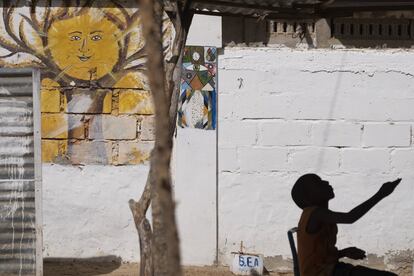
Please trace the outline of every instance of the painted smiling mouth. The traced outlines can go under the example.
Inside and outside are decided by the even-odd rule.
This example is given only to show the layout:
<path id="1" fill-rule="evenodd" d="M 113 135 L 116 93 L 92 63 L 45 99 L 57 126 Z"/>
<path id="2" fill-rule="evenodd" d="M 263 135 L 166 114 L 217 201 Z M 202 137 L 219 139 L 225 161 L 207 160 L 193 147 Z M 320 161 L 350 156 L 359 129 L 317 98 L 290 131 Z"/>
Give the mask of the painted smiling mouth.
<path id="1" fill-rule="evenodd" d="M 81 60 L 80 61 L 84 62 L 89 60 L 91 57 L 92 56 L 79 56 L 77 57 Z"/>

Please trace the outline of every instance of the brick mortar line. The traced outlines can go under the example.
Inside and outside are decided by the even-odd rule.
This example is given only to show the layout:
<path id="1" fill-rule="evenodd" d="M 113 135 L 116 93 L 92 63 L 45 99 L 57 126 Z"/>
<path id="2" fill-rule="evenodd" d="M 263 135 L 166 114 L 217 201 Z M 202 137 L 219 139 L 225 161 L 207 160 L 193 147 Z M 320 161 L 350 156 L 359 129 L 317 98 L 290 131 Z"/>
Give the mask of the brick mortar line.
<path id="1" fill-rule="evenodd" d="M 359 149 L 384 149 L 397 148 L 395 149 L 402 148 L 414 148 L 413 146 L 386 146 L 382 147 L 378 146 L 336 146 L 328 145 L 330 146 L 316 145 L 280 145 L 274 144 L 276 145 L 244 145 L 230 146 L 226 145 L 220 146 L 219 147 L 223 149 L 249 148 L 254 149 L 267 149 L 278 148 L 282 149 L 287 147 L 288 148 L 310 148 L 321 149 L 325 148 L 340 149 L 354 149 L 352 148 Z"/>
<path id="2" fill-rule="evenodd" d="M 79 89 L 101 90 L 111 90 L 109 91 L 118 90 L 130 90 L 148 92 L 152 92 L 148 89 L 141 88 L 125 87 L 101 87 L 81 86 L 43 86 L 42 85 L 41 90 L 53 91 L 58 90 L 58 91 L 63 93 L 67 91 Z"/>
<path id="3" fill-rule="evenodd" d="M 252 149 L 281 149 L 288 148 L 288 150 L 297 149 L 301 150 L 308 149 L 326 149 L 349 150 L 383 150 L 414 149 L 414 146 L 391 146 L 385 147 L 371 146 L 373 147 L 367 146 L 358 146 L 360 147 L 352 146 L 329 146 L 307 145 L 246 145 L 230 146 L 226 145 L 222 146 L 218 145 L 220 149 L 241 149 L 245 148 Z M 151 140 L 143 140 L 146 141 L 153 141 Z"/>
<path id="4" fill-rule="evenodd" d="M 285 123 L 292 122 L 315 122 L 332 123 L 336 122 L 341 123 L 360 124 L 358 123 L 375 124 L 385 124 L 389 125 L 400 124 L 405 124 L 414 123 L 414 119 L 405 121 L 401 120 L 389 121 L 365 120 L 343 119 L 304 119 L 280 118 L 276 117 L 274 118 L 266 117 L 261 118 L 239 118 L 232 120 L 222 119 L 218 119 L 222 122 L 234 123 L 235 122 L 254 122 L 258 121 L 267 122 L 287 122 Z"/>
<path id="5" fill-rule="evenodd" d="M 64 141 L 75 142 L 79 141 L 96 142 L 137 142 L 155 142 L 155 140 L 140 140 L 139 138 L 129 139 L 106 139 L 102 140 L 96 139 L 83 138 L 85 139 L 79 138 L 41 138 L 42 140 L 47 141 Z"/>
<path id="6" fill-rule="evenodd" d="M 128 117 L 137 116 L 148 117 L 152 117 L 156 114 L 149 114 L 131 113 L 120 113 L 116 115 L 111 113 L 70 113 L 59 111 L 61 112 L 41 112 L 41 114 L 59 114 L 74 115 L 81 116 L 85 115 L 94 116 L 103 116 L 122 117 Z"/>

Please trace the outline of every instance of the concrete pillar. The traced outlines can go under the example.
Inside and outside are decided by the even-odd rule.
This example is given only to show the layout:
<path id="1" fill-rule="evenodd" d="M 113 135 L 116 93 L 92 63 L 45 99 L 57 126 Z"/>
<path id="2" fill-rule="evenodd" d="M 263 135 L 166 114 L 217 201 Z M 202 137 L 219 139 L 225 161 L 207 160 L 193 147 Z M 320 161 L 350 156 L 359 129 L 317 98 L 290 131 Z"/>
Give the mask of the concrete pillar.
<path id="1" fill-rule="evenodd" d="M 324 18 L 317 20 L 317 21 L 315 25 L 316 33 L 316 47 L 319 48 L 327 48 L 330 46 L 329 41 L 331 37 L 331 30 L 329 22 L 329 19 L 325 18 Z"/>

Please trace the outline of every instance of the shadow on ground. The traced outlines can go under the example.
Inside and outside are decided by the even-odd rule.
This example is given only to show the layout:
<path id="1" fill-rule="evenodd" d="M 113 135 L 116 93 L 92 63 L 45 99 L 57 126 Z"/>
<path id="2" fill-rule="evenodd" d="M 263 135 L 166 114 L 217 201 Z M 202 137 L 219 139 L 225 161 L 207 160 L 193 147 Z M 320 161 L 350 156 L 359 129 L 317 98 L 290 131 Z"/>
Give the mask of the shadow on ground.
<path id="1" fill-rule="evenodd" d="M 120 258 L 113 256 L 105 256 L 107 257 L 80 259 L 50 258 L 44 260 L 44 276 L 139 276 L 139 265 L 136 263 L 122 263 Z M 228 267 L 204 266 L 203 267 L 185 266 L 183 276 L 235 276 L 230 271 Z M 269 276 L 294 276 L 289 272 L 283 273 L 271 272 Z"/>
<path id="2" fill-rule="evenodd" d="M 111 256 L 106 256 L 90 258 L 44 258 L 44 276 L 94 276 L 99 275 L 108 274 L 116 270 L 121 266 L 122 260 L 120 257 L 109 255 Z"/>

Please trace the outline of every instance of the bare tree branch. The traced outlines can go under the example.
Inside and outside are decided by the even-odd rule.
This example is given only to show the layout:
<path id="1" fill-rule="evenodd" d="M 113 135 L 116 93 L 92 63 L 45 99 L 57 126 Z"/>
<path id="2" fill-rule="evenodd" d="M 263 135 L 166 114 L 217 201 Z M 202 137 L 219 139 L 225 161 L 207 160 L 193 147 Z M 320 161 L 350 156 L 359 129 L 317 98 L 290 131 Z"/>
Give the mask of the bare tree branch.
<path id="1" fill-rule="evenodd" d="M 106 18 L 113 23 L 121 30 L 125 30 L 127 27 L 127 25 L 123 22 L 115 15 L 111 13 L 107 12 L 104 12 Z"/>
<path id="2" fill-rule="evenodd" d="M 111 2 L 118 8 L 119 8 L 119 9 L 125 18 L 126 18 L 128 26 L 131 22 L 131 18 L 124 6 L 116 0 L 112 0 Z"/>
<path id="3" fill-rule="evenodd" d="M 30 47 L 28 40 L 25 35 L 23 29 L 23 19 L 20 23 L 19 28 L 19 38 L 12 29 L 12 14 L 14 13 L 15 7 L 14 5 L 7 6 L 7 2 L 5 0 L 3 7 L 3 17 L 4 27 L 7 34 L 16 44 L 15 46 L 7 42 L 4 38 L 0 38 L 0 46 L 11 52 L 20 52 L 29 54 L 35 57 L 43 63 L 43 65 L 50 66 L 50 68 L 56 69 L 58 67 L 52 63 L 43 55 Z M 27 18 L 22 17 L 26 20 L 31 20 Z"/>
<path id="4" fill-rule="evenodd" d="M 125 36 L 124 41 L 122 48 L 123 47 L 121 54 L 121 60 L 127 60 L 128 48 L 129 48 L 130 38 L 131 38 L 130 33 L 129 33 Z"/>
<path id="5" fill-rule="evenodd" d="M 12 29 L 12 20 L 11 15 L 13 12 L 15 8 L 12 4 L 9 8 L 5 7 L 3 9 L 3 17 L 4 25 L 6 32 L 13 40 L 16 44 L 20 46 L 20 48 L 25 49 L 23 50 L 31 52 L 30 51 L 26 45 L 19 39 Z"/>
<path id="6" fill-rule="evenodd" d="M 30 6 L 30 14 L 31 20 L 28 20 L 28 18 L 26 18 L 27 22 L 32 25 L 33 28 L 36 32 L 41 33 L 40 30 L 40 24 L 37 18 L 37 9 L 38 0 L 33 0 L 32 4 Z M 27 16 L 21 15 L 25 18 Z"/>
<path id="7" fill-rule="evenodd" d="M 176 33 L 173 44 L 172 57 L 167 63 L 166 68 L 166 77 L 168 81 L 168 88 L 167 88 L 170 105 L 169 116 L 170 114 L 170 135 L 173 136 L 176 127 L 176 123 L 178 104 L 180 89 L 181 70 L 183 53 L 190 25 L 191 25 L 193 14 L 190 10 L 191 1 L 186 1 L 186 5 L 183 10 L 178 5 L 178 3 L 171 3 L 173 8 L 175 11 L 175 15 L 170 13 L 170 19 L 173 23 L 175 27 Z"/>
<path id="8" fill-rule="evenodd" d="M 128 64 L 136 60 L 141 59 L 147 57 L 147 55 L 145 51 L 145 45 L 144 47 L 140 49 L 136 52 L 127 58 L 125 64 Z"/>
<path id="9" fill-rule="evenodd" d="M 52 21 L 50 17 L 51 11 L 50 4 L 51 6 L 51 0 L 48 0 L 46 4 L 45 19 L 43 23 L 42 34 L 43 34 L 41 37 L 43 46 L 46 47 L 47 45 L 47 37 L 46 35 L 52 23 Z"/>
<path id="10" fill-rule="evenodd" d="M 42 31 L 40 26 L 38 22 L 35 23 L 33 20 L 38 20 L 32 15 L 32 13 L 30 18 L 23 14 L 20 14 L 25 21 L 36 31 L 39 36 L 44 36 L 43 31 Z"/>
<path id="11" fill-rule="evenodd" d="M 35 50 L 31 47 L 29 42 L 24 31 L 24 20 L 23 18 L 20 22 L 19 27 L 19 37 L 22 42 L 26 45 L 27 49 L 30 49 L 30 51 L 35 52 Z"/>
<path id="12" fill-rule="evenodd" d="M 65 4 L 66 2 L 65 0 L 64 3 L 63 7 L 58 9 L 59 10 L 55 13 L 54 18 L 62 19 L 66 17 L 69 11 L 69 7 L 68 4 Z M 44 16 L 44 20 L 47 20 L 46 16 L 45 18 Z M 47 19 L 50 20 L 52 19 Z"/>
<path id="13" fill-rule="evenodd" d="M 146 70 L 144 62 L 143 64 L 141 64 L 134 66 L 128 67 L 124 69 L 127 72 L 135 72 L 140 71 L 145 72 Z"/>
<path id="14" fill-rule="evenodd" d="M 0 37 L 0 46 L 5 49 L 11 52 L 24 52 L 24 50 L 18 45 L 13 44 L 8 41 L 2 37 Z"/>
<path id="15" fill-rule="evenodd" d="M 18 54 L 17 52 L 12 52 L 12 53 L 0 56 L 0 58 L 7 58 L 12 56 Z"/>
<path id="16" fill-rule="evenodd" d="M 131 199 L 129 202 L 130 209 L 131 209 L 136 227 L 138 231 L 140 246 L 140 276 L 154 276 L 154 265 L 152 255 L 153 254 L 152 249 L 153 246 L 152 241 L 153 238 L 152 231 L 150 224 L 147 218 L 146 219 L 146 214 L 149 208 L 151 200 L 151 174 L 151 170 L 148 175 L 147 181 L 143 192 L 138 202 Z"/>

